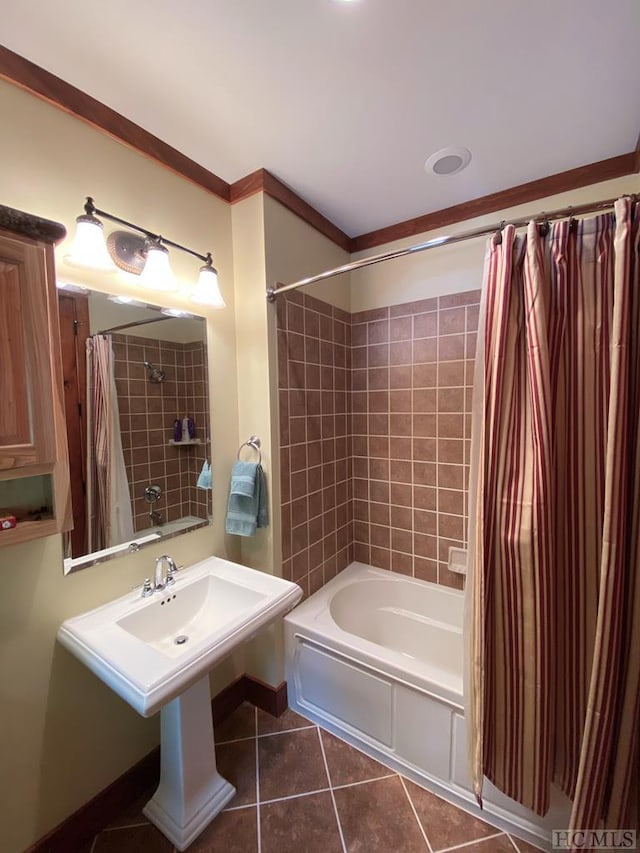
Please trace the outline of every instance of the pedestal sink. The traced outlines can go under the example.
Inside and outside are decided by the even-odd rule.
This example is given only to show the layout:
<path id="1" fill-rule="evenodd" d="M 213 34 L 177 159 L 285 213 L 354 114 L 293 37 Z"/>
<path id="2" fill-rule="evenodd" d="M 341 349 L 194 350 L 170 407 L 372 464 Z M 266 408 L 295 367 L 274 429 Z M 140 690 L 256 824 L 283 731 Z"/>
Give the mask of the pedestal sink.
<path id="1" fill-rule="evenodd" d="M 179 850 L 184 850 L 236 793 L 232 785 L 217 773 L 208 674 L 216 663 L 275 619 L 285 614 L 301 599 L 302 591 L 296 584 L 213 556 L 179 573 L 175 584 L 144 599 L 135 591 L 101 607 L 63 622 L 57 639 L 145 718 L 161 710 L 161 780 L 156 792 L 143 811 Z"/>

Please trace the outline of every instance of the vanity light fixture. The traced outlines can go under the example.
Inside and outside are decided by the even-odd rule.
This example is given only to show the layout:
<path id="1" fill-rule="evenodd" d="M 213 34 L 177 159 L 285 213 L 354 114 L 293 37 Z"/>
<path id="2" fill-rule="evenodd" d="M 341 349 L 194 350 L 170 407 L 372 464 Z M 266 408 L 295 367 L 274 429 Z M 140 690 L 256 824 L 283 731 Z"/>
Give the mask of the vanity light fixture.
<path id="1" fill-rule="evenodd" d="M 139 280 L 140 286 L 150 289 L 154 289 L 166 292 L 177 291 L 178 285 L 170 266 L 168 249 L 158 240 L 147 240 L 146 245 L 146 260 Z"/>
<path id="2" fill-rule="evenodd" d="M 85 214 L 76 218 L 76 232 L 68 253 L 64 255 L 64 262 L 70 266 L 83 268 L 88 267 L 106 273 L 115 273 L 117 268 L 110 256 L 106 246 L 103 223 L 90 211 L 88 198 L 85 207 Z"/>
<path id="3" fill-rule="evenodd" d="M 206 257 L 205 264 L 200 268 L 198 280 L 192 296 L 193 301 L 214 308 L 221 308 L 225 307 L 219 288 L 217 270 L 213 267 L 211 254 L 209 252 Z"/>
<path id="4" fill-rule="evenodd" d="M 139 282 L 142 287 L 168 292 L 177 290 L 179 286 L 170 268 L 168 247 L 180 250 L 195 257 L 204 262 L 196 284 L 191 294 L 193 301 L 211 308 L 225 308 L 225 303 L 219 289 L 217 272 L 213 266 L 210 252 L 204 255 L 142 227 L 95 207 L 93 198 L 87 197 L 83 214 L 77 218 L 77 230 L 69 252 L 64 257 L 64 261 L 71 265 L 112 272 L 119 266 L 131 272 L 131 266 L 126 263 L 119 263 L 115 255 L 113 261 L 105 240 L 103 224 L 98 217 L 110 220 L 143 235 L 143 239 L 131 235 L 132 241 L 139 240 L 139 254 L 145 259 Z"/>

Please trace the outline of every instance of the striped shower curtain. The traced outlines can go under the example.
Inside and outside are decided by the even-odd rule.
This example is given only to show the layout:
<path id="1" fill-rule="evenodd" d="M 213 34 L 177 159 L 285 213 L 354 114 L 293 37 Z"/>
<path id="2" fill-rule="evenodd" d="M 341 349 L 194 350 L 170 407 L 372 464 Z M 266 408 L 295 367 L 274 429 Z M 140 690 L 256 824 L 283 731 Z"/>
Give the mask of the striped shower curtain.
<path id="1" fill-rule="evenodd" d="M 110 336 L 94 335 L 86 340 L 87 372 L 87 509 L 88 549 L 89 553 L 123 543 L 134 538 L 133 519 L 121 437 L 119 411 L 113 366 L 112 340 Z"/>
<path id="2" fill-rule="evenodd" d="M 618 200 L 614 213 L 583 221 L 559 222 L 549 229 L 530 222 L 526 236 L 517 236 L 511 225 L 488 241 L 474 388 L 469 541 L 471 559 L 466 598 L 468 626 L 466 692 L 470 758 L 476 794 L 480 799 L 484 775 L 510 797 L 542 815 L 548 810 L 552 780 L 573 800 L 571 828 L 636 828 L 640 769 L 640 296 L 638 212 L 630 198 Z"/>

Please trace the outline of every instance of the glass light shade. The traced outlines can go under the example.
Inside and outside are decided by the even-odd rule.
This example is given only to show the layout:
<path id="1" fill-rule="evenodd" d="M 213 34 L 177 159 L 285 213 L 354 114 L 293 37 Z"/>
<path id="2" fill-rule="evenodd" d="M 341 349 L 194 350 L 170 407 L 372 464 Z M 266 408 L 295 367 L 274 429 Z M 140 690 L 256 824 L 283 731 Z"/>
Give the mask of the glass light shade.
<path id="1" fill-rule="evenodd" d="M 160 313 L 167 316 L 178 318 L 191 318 L 194 316 L 192 314 L 184 310 L 175 308 L 160 308 Z"/>
<path id="2" fill-rule="evenodd" d="M 76 267 L 88 268 L 104 272 L 112 273 L 118 271 L 108 252 L 105 240 L 103 225 L 97 218 L 91 215 L 82 215 L 77 218 L 76 232 L 68 253 L 64 255 L 63 259 L 66 264 Z"/>
<path id="3" fill-rule="evenodd" d="M 168 251 L 165 247 L 158 243 L 152 243 L 147 248 L 147 256 L 145 265 L 139 279 L 139 284 L 143 287 L 165 292 L 178 290 L 178 285 L 170 267 Z"/>
<path id="4" fill-rule="evenodd" d="M 144 303 L 137 300 L 133 297 L 126 295 L 110 295 L 106 297 L 110 301 L 115 303 L 122 304 L 130 305 L 136 307 L 146 307 Z M 137 276 L 136 279 L 137 282 Z"/>
<path id="5" fill-rule="evenodd" d="M 219 289 L 217 270 L 208 264 L 200 268 L 198 280 L 191 298 L 195 302 L 216 309 L 221 309 L 227 307 Z"/>
<path id="6" fill-rule="evenodd" d="M 87 294 L 89 293 L 88 289 L 83 286 L 68 282 L 57 279 L 56 284 L 57 289 L 66 291 L 74 293 Z"/>

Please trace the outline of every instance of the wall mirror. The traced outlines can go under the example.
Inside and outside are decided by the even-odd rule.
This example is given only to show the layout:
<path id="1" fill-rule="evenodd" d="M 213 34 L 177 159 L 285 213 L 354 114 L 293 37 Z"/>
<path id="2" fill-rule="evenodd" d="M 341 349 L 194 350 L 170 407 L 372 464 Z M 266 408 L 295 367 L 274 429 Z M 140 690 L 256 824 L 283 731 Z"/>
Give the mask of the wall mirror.
<path id="1" fill-rule="evenodd" d="M 198 317 L 105 294 L 62 285 L 58 291 L 74 528 L 65 538 L 65 574 L 211 522 L 211 495 L 209 409 L 205 320 Z"/>

